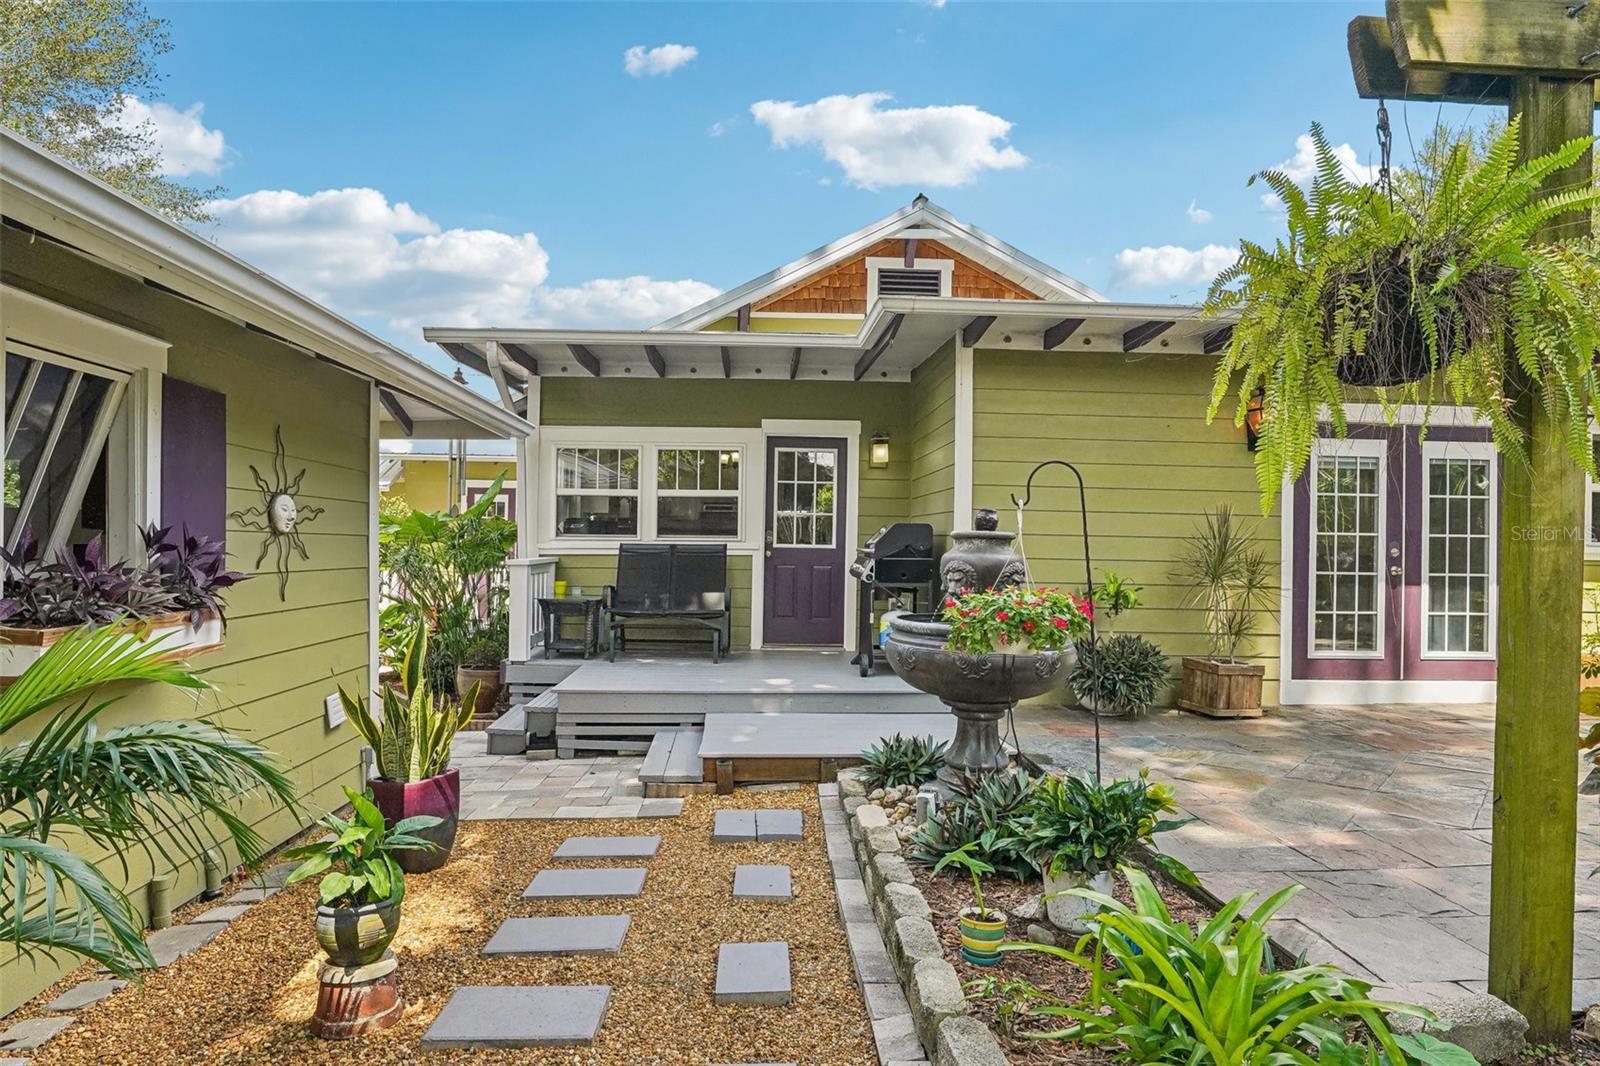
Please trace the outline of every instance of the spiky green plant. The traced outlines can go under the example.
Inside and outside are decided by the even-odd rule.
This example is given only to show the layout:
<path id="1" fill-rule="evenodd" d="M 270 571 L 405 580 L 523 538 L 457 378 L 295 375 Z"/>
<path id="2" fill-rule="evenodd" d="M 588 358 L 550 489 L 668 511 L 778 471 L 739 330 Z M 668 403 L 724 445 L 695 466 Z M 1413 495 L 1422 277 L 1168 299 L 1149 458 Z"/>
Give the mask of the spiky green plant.
<path id="1" fill-rule="evenodd" d="M 862 775 L 869 789 L 919 785 L 933 779 L 942 767 L 948 743 L 935 741 L 932 736 L 918 737 L 904 737 L 897 733 L 892 737 L 884 738 L 863 753 Z"/>
<path id="2" fill-rule="evenodd" d="M 989 774 L 965 781 L 963 789 L 939 807 L 913 838 L 907 853 L 910 860 L 926 867 L 936 866 L 944 856 L 970 845 L 974 853 L 992 866 L 1002 876 L 1025 882 L 1036 876 L 1037 870 L 1024 853 L 1024 840 L 1019 836 L 1016 821 L 1030 804 L 1040 779 L 1020 772 Z"/>
<path id="3" fill-rule="evenodd" d="M 470 721 L 480 685 L 474 681 L 457 705 L 452 706 L 447 697 L 434 697 L 424 672 L 428 648 L 427 626 L 416 626 L 401 664 L 399 687 L 386 687 L 381 690 L 382 717 L 374 718 L 364 702 L 340 687 L 339 694 L 347 715 L 367 744 L 374 750 L 379 776 L 393 782 L 413 782 L 436 776 L 448 769 L 451 745 L 456 734 Z"/>
<path id="4" fill-rule="evenodd" d="M 1518 164 L 1519 122 L 1515 118 L 1478 159 L 1467 139 L 1455 142 L 1429 180 L 1400 184 L 1392 196 L 1350 178 L 1318 125 L 1311 128 L 1318 168 L 1308 194 L 1280 170 L 1257 174 L 1286 207 L 1288 233 L 1271 247 L 1242 241 L 1240 259 L 1214 281 L 1206 312 L 1239 316 L 1217 368 L 1209 415 L 1213 419 L 1230 391 L 1237 391 L 1236 424 L 1243 426 L 1253 395 L 1261 391 L 1263 415 L 1255 461 L 1264 514 L 1285 481 L 1304 471 L 1324 419 L 1346 434 L 1345 402 L 1358 397 L 1347 381 L 1383 381 L 1395 367 L 1395 354 L 1420 348 L 1426 359 L 1406 379 L 1376 393 L 1391 412 L 1401 403 L 1435 405 L 1444 394 L 1487 419 L 1501 453 L 1525 463 L 1527 441 L 1511 410 L 1508 378 L 1518 366 L 1561 431 L 1573 461 L 1596 475 L 1588 424 L 1600 394 L 1595 358 L 1600 346 L 1600 251 L 1590 237 L 1544 242 L 1537 236 L 1544 225 L 1600 207 L 1600 187 L 1585 183 L 1546 193 L 1540 183 L 1583 157 L 1594 138 L 1579 138 L 1546 155 Z"/>

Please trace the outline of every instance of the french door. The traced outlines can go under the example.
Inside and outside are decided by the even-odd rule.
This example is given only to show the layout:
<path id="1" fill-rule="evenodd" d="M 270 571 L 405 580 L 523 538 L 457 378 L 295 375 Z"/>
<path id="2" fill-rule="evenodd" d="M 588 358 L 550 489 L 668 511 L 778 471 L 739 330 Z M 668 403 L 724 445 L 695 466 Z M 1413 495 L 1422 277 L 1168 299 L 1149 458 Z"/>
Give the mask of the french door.
<path id="1" fill-rule="evenodd" d="M 1309 469 L 1294 491 L 1293 676 L 1297 679 L 1380 681 L 1482 681 L 1494 678 L 1498 461 L 1483 430 L 1436 426 L 1424 441 L 1415 427 L 1352 426 L 1350 439 L 1319 441 Z"/>
<path id="2" fill-rule="evenodd" d="M 767 443 L 766 518 L 764 536 L 765 567 L 763 643 L 781 645 L 841 645 L 844 633 L 845 556 L 844 521 L 849 478 L 845 439 L 769 437 Z"/>

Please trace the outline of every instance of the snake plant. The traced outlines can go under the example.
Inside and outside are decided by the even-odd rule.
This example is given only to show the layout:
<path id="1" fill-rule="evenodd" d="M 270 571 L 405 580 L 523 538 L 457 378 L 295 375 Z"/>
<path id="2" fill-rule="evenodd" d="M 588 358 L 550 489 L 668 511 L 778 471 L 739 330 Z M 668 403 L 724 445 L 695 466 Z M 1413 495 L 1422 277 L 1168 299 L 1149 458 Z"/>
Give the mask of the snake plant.
<path id="1" fill-rule="evenodd" d="M 419 625 L 415 629 L 402 661 L 399 687 L 385 687 L 381 692 L 382 718 L 374 718 L 364 701 L 354 697 L 341 686 L 339 695 L 349 719 L 376 755 L 379 776 L 394 783 L 420 781 L 444 773 L 448 767 L 452 739 L 470 720 L 480 687 L 475 681 L 454 707 L 447 698 L 436 698 L 424 675 L 428 638 L 427 626 Z"/>

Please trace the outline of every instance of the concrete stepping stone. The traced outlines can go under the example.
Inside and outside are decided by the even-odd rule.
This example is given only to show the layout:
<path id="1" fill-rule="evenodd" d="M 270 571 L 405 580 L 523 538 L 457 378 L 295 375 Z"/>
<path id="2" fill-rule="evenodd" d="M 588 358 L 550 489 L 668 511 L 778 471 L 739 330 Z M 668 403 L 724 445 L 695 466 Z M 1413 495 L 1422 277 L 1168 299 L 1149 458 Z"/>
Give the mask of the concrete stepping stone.
<path id="1" fill-rule="evenodd" d="M 661 836 L 580 836 L 567 838 L 554 853 L 553 860 L 564 861 L 604 859 L 637 859 L 653 857 L 658 851 L 661 841 Z"/>
<path id="2" fill-rule="evenodd" d="M 468 986 L 456 990 L 422 1038 L 421 1047 L 427 1049 L 515 1048 L 591 1045 L 601 1026 L 611 997 L 611 986 L 587 985 L 583 986 Z"/>
<path id="3" fill-rule="evenodd" d="M 258 903 L 269 899 L 282 890 L 281 886 L 252 886 L 239 890 L 228 898 L 228 904 Z"/>
<path id="4" fill-rule="evenodd" d="M 524 898 L 539 899 L 592 899 L 636 897 L 642 893 L 647 871 L 637 867 L 579 868 L 542 870 L 536 875 L 523 894 Z"/>
<path id="5" fill-rule="evenodd" d="M 769 902 L 791 902 L 793 897 L 790 867 L 785 866 L 769 865 L 737 865 L 735 871 L 733 886 L 734 899 Z"/>
<path id="6" fill-rule="evenodd" d="M 780 841 L 800 841 L 803 837 L 803 812 L 797 810 L 761 809 L 755 812 L 757 838 L 761 843 Z"/>
<path id="7" fill-rule="evenodd" d="M 675 817 L 681 814 L 685 801 L 680 797 L 649 797 L 642 800 L 638 817 L 644 819 L 654 818 Z"/>
<path id="8" fill-rule="evenodd" d="M 715 1002 L 720 1005 L 743 1004 L 783 1005 L 790 1002 L 792 991 L 789 944 L 780 942 L 728 943 L 720 945 L 719 950 L 715 991 Z"/>
<path id="9" fill-rule="evenodd" d="M 77 1019 L 72 1016 L 58 1017 L 39 1017 L 15 1023 L 0 1033 L 0 1052 L 23 1052 L 37 1050 L 48 1041 L 73 1024 Z"/>
<path id="10" fill-rule="evenodd" d="M 76 1011 L 101 1001 L 127 985 L 128 981 L 117 979 L 108 979 L 82 982 L 73 986 L 44 1006 L 46 1010 L 58 1012 Z"/>
<path id="11" fill-rule="evenodd" d="M 146 937 L 146 943 L 154 958 L 156 967 L 164 967 L 204 946 L 222 932 L 227 926 L 221 923 L 188 923 L 150 932 Z M 97 972 L 108 972 L 102 967 Z"/>
<path id="12" fill-rule="evenodd" d="M 548 955 L 619 954 L 631 919 L 626 915 L 608 916 L 513 918 L 504 921 L 483 950 L 483 955 Z"/>
<path id="13" fill-rule="evenodd" d="M 246 904 L 229 904 L 212 908 L 192 918 L 191 923 L 203 924 L 216 923 L 226 924 L 246 913 L 251 907 Z"/>
<path id="14" fill-rule="evenodd" d="M 756 812 L 745 810 L 720 810 L 715 813 L 712 839 L 714 843 L 733 842 L 752 842 L 756 840 Z"/>

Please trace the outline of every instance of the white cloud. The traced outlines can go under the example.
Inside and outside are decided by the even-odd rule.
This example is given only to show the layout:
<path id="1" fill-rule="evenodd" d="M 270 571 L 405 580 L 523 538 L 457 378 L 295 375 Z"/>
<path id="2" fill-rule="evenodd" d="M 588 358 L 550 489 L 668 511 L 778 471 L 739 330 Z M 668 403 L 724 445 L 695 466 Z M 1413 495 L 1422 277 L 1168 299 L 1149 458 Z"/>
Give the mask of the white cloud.
<path id="1" fill-rule="evenodd" d="M 1114 282 L 1134 287 L 1155 287 L 1165 285 L 1193 285 L 1206 283 L 1238 258 L 1238 249 L 1214 244 L 1209 244 L 1197 250 L 1171 245 L 1125 249 L 1116 255 L 1113 273 Z"/>
<path id="2" fill-rule="evenodd" d="M 170 177 L 185 177 L 197 174 L 217 175 L 227 162 L 228 152 L 223 132 L 207 128 L 203 121 L 204 103 L 196 102 L 182 112 L 163 102 L 150 103 L 130 94 L 123 94 L 120 107 L 113 117 L 114 124 L 127 131 L 142 131 L 148 134 L 160 158 L 160 174 Z"/>
<path id="3" fill-rule="evenodd" d="M 657 280 L 643 275 L 616 279 L 593 279 L 578 286 L 544 288 L 535 293 L 536 324 L 564 328 L 628 328 L 652 325 L 716 296 L 720 290 L 696 280 Z"/>
<path id="4" fill-rule="evenodd" d="M 1213 217 L 1212 211 L 1199 207 L 1196 200 L 1192 199 L 1186 210 L 1186 214 L 1191 221 L 1197 224 L 1204 224 L 1210 222 Z"/>
<path id="5" fill-rule="evenodd" d="M 852 96 L 834 95 L 804 105 L 789 101 L 760 100 L 749 108 L 756 122 L 769 127 L 774 147 L 816 144 L 828 160 L 840 165 L 848 182 L 872 190 L 887 185 L 958 186 L 972 182 L 981 171 L 1024 167 L 1029 159 L 1015 148 L 1003 143 L 1013 123 L 971 105 L 934 106 L 918 108 L 887 108 L 880 106 L 893 98 L 890 93 L 874 92 Z"/>
<path id="6" fill-rule="evenodd" d="M 1261 209 L 1270 212 L 1282 212 L 1286 210 L 1286 206 L 1281 198 L 1276 193 L 1268 192 L 1260 195 L 1259 202 Z"/>
<path id="7" fill-rule="evenodd" d="M 1314 142 L 1307 133 L 1297 137 L 1295 155 L 1275 167 L 1297 184 L 1304 185 L 1316 175 L 1317 165 Z M 1333 154 L 1340 164 L 1347 178 L 1358 183 L 1370 183 L 1376 180 L 1379 167 L 1361 164 L 1354 148 L 1347 143 L 1331 147 Z"/>
<path id="8" fill-rule="evenodd" d="M 651 48 L 639 45 L 628 48 L 624 54 L 624 70 L 631 76 L 637 78 L 668 75 L 695 59 L 699 53 L 696 47 L 670 43 Z"/>
<path id="9" fill-rule="evenodd" d="M 712 123 L 707 129 L 708 136 L 715 138 L 719 138 L 725 135 L 731 128 L 733 124 L 731 120 L 719 120 Z"/>

